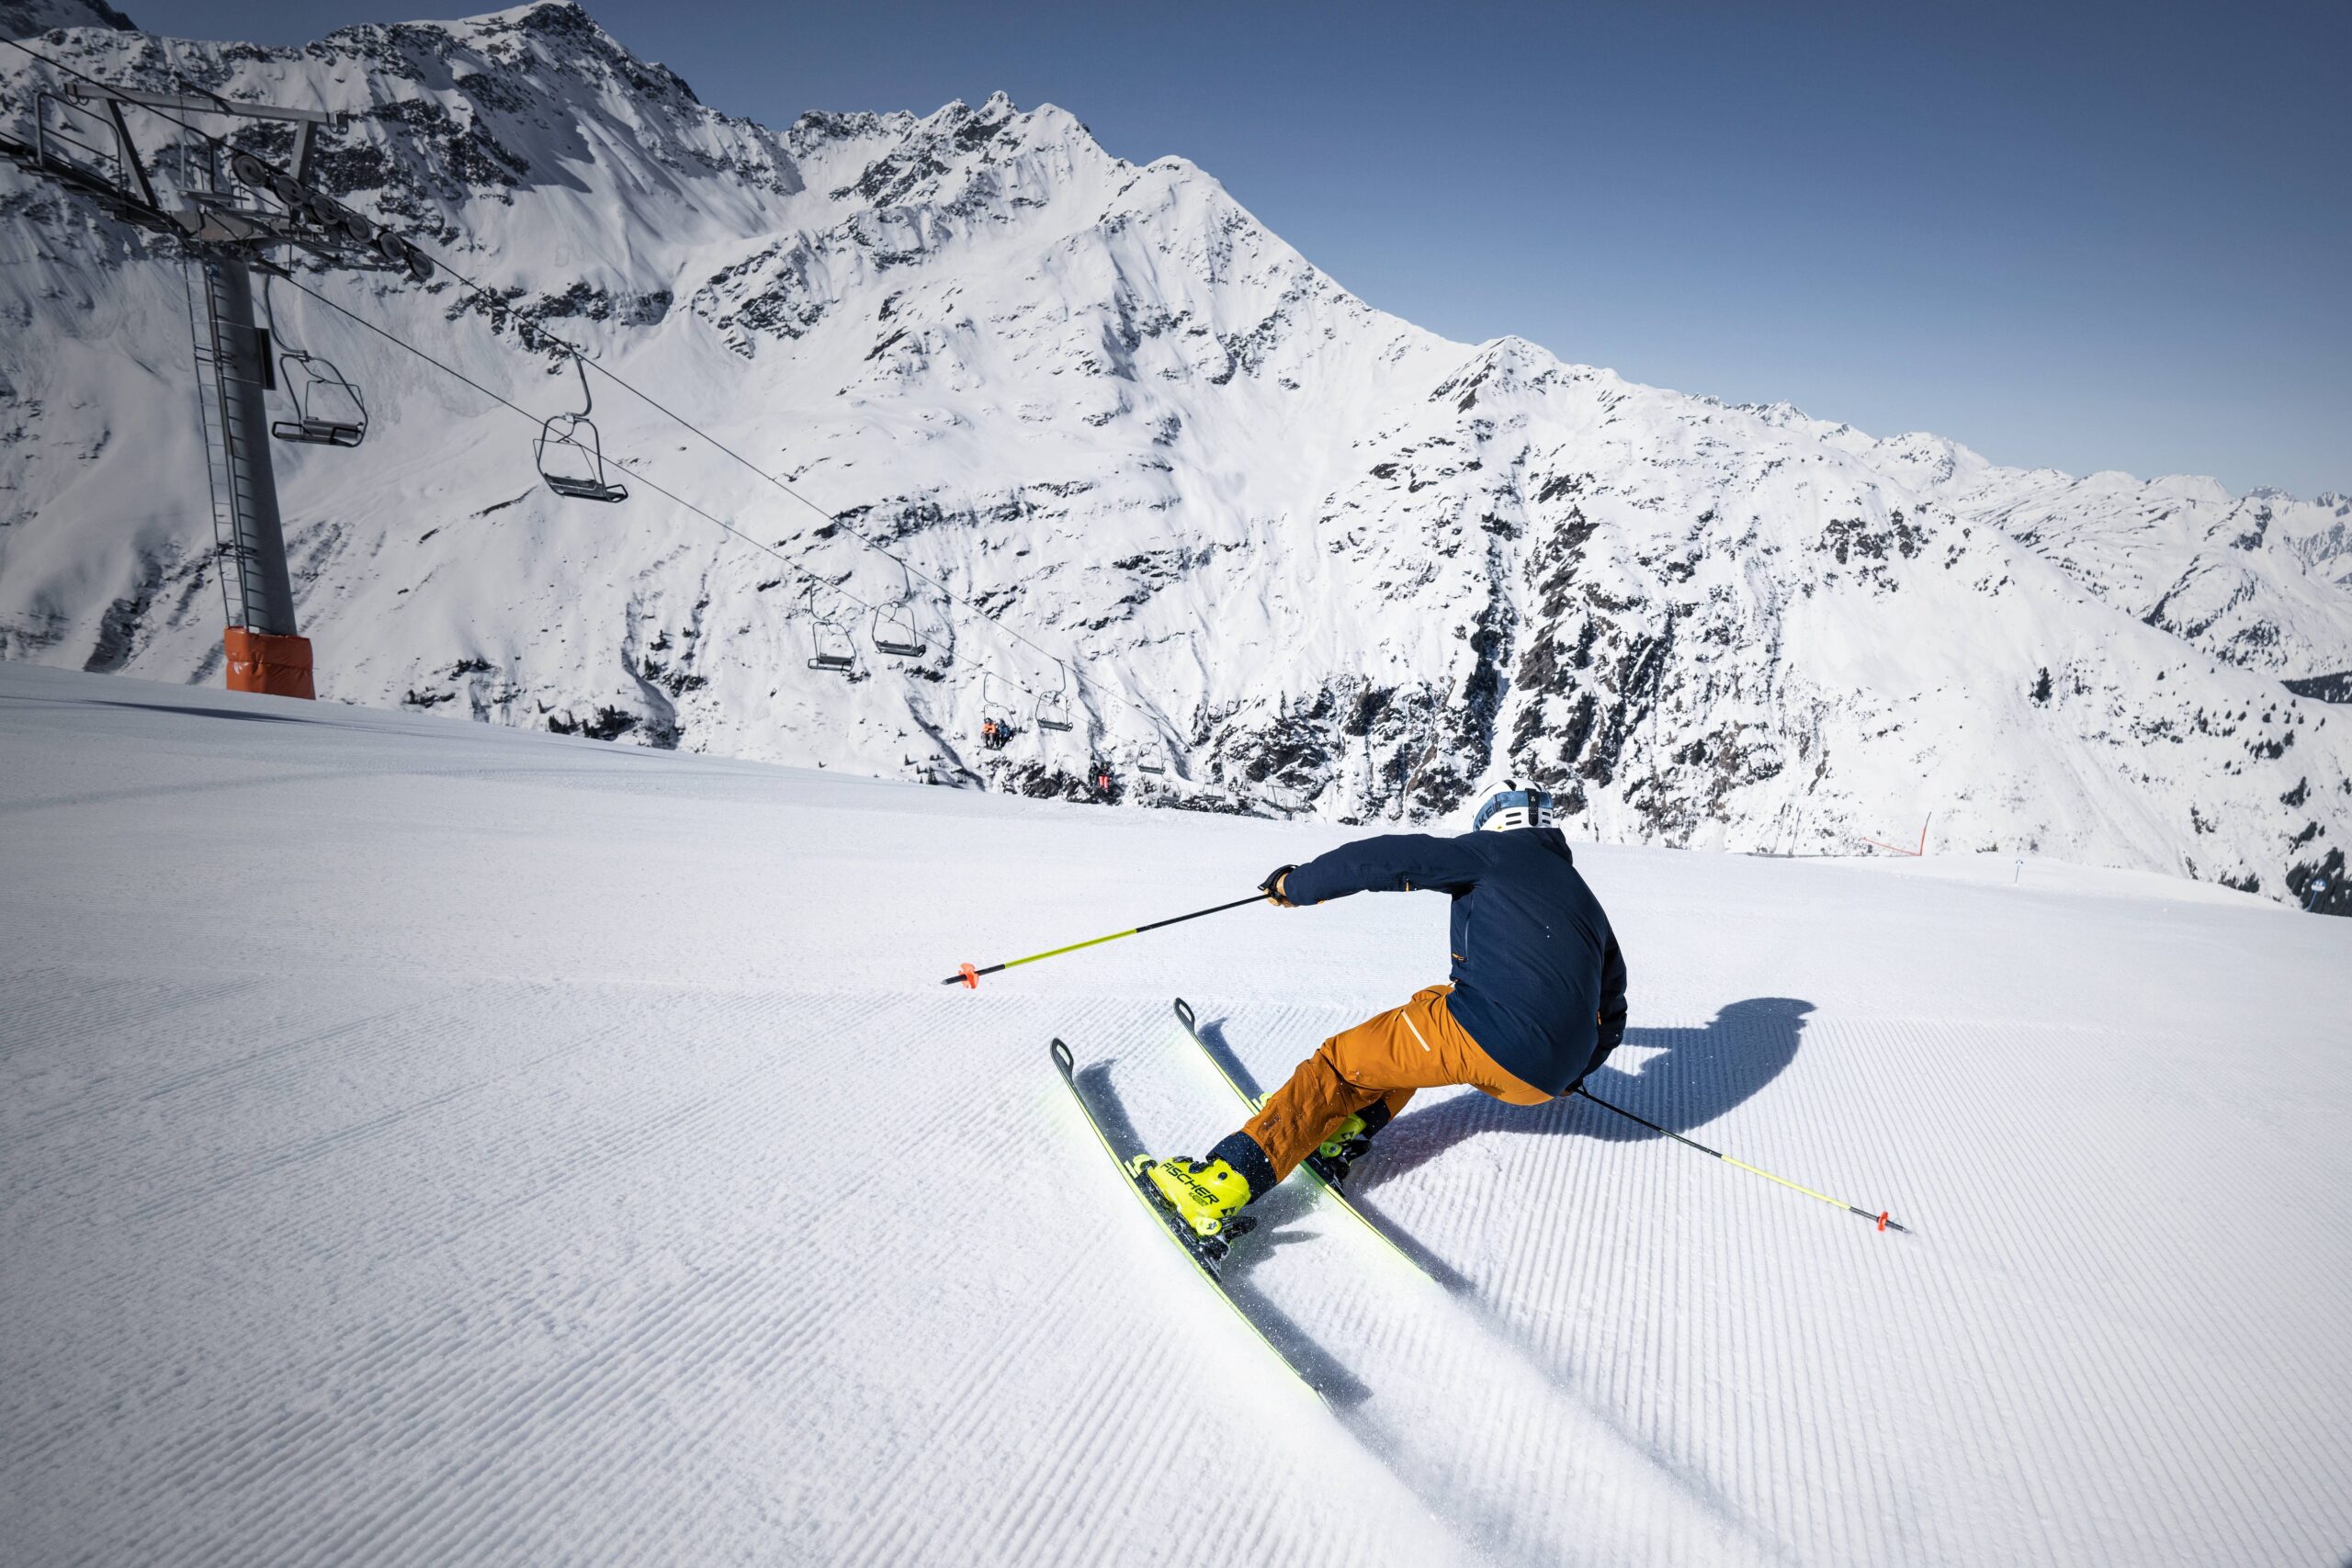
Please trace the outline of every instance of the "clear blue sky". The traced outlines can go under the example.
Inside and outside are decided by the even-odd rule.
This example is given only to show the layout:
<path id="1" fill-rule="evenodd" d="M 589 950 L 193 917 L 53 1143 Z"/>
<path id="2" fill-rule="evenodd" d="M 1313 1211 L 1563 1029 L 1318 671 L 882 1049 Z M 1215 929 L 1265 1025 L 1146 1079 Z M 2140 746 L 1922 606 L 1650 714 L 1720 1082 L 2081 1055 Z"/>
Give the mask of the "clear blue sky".
<path id="1" fill-rule="evenodd" d="M 1513 333 L 1639 380 L 1740 400 L 1784 400 L 1880 434 L 1932 429 L 2009 464 L 2215 474 L 2233 489 L 2352 490 L 2352 4 L 1857 4 L 1359 5 L 830 4 L 590 0 L 589 10 L 634 51 L 676 68 L 710 105 L 781 126 L 806 108 L 921 110 L 1006 89 L 1022 105 L 1061 104 L 1123 157 L 1188 156 L 1316 263 L 1374 304 L 1464 341 Z M 412 0 L 123 0 L 141 25 L 171 34 L 298 43 L 349 21 L 407 19 Z"/>

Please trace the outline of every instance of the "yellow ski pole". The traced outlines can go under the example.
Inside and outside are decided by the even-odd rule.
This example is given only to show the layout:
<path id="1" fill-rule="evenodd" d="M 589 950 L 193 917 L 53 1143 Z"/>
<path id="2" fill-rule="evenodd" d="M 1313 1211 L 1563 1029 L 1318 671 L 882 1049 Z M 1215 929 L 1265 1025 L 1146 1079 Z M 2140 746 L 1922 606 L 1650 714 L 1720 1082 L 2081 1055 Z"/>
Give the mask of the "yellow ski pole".
<path id="1" fill-rule="evenodd" d="M 1241 899 L 1001 963 L 977 968 L 969 963 L 961 965 L 957 974 L 944 978 L 942 985 L 964 984 L 967 988 L 977 989 L 978 977 L 1035 962 L 1250 904 L 1266 902 L 1269 895 L 1261 891 Z"/>
<path id="2" fill-rule="evenodd" d="M 1764 1177 L 1788 1188 L 1875 1222 L 1880 1231 L 1892 1230 L 1909 1234 L 1906 1226 L 1892 1221 L 1885 1211 L 1874 1213 L 1817 1191 L 1704 1145 L 1590 1094 L 1579 1086 L 1575 1092 L 1592 1101 L 1655 1132 L 1736 1167 Z"/>

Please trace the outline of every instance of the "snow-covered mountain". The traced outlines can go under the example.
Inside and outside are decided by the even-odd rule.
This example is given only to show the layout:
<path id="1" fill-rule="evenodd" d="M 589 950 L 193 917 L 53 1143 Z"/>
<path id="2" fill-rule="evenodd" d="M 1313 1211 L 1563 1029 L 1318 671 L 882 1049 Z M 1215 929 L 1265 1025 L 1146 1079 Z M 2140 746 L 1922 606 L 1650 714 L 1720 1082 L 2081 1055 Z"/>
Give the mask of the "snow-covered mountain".
<path id="1" fill-rule="evenodd" d="M 302 280 L 461 373 L 544 415 L 580 405 L 569 363 L 526 345 L 519 317 L 585 345 L 618 376 L 792 484 L 808 508 L 601 378 L 594 412 L 606 447 L 644 477 L 620 506 L 562 501 L 536 482 L 527 420 L 283 286 L 272 300 L 279 339 L 327 355 L 363 386 L 374 423 L 360 449 L 277 451 L 304 630 L 317 645 L 322 695 L 747 756 L 1069 794 L 1092 757 L 1114 763 L 1124 798 L 1367 821 L 1441 817 L 1503 773 L 1553 780 L 1597 838 L 1789 853 L 1851 850 L 1863 836 L 1946 852 L 2022 851 L 2196 876 L 2347 910 L 2343 845 L 2352 833 L 2352 718 L 2281 683 L 2352 670 L 2352 500 L 2228 495 L 2211 480 L 2010 470 L 1928 434 L 1874 440 L 1842 424 L 1636 385 L 1514 339 L 1459 345 L 1370 308 L 1302 258 L 1188 162 L 1114 159 L 1063 110 L 955 103 L 932 115 L 809 113 L 781 132 L 711 111 L 670 71 L 638 61 L 574 6 L 548 2 L 459 23 L 352 28 L 300 51 L 181 42 L 91 26 L 35 46 L 101 78 L 338 110 L 318 164 L 322 184 L 504 299 L 499 314 L 458 286 L 322 271 Z M 195 681 L 218 674 L 220 601 L 188 370 L 187 295 L 173 256 L 11 169 L 0 169 L 0 654 Z M 21 121 L 42 70 L 5 51 L 0 112 Z M 783 558 L 732 537 L 653 487 L 728 520 Z M 984 715 L 1012 720 L 1010 747 L 978 746 Z M 1035 723 L 1059 694 L 1076 728 Z M 809 660 L 854 648 L 847 678 Z M 239 136 L 282 155 L 282 128 Z"/>

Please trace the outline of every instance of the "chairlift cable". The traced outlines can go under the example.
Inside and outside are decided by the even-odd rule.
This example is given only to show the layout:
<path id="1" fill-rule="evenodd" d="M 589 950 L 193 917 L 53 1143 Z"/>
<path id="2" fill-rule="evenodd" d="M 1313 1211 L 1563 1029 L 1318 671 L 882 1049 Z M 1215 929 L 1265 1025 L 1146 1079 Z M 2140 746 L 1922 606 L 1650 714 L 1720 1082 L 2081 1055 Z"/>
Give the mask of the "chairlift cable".
<path id="1" fill-rule="evenodd" d="M 820 622 L 832 626 L 838 618 L 820 616 L 814 607 L 814 591 L 820 586 L 868 613 L 878 613 L 880 607 L 795 560 L 779 550 L 660 483 L 623 458 L 606 457 L 605 463 L 774 558 L 807 583 L 810 597 L 809 619 L 813 627 Z M 544 419 L 394 333 L 369 321 L 289 276 L 289 285 L 449 375 L 525 419 L 544 425 Z M 1037 694 L 1015 674 L 1000 677 L 1029 696 Z M 820 657 L 812 650 L 811 667 L 832 669 L 842 667 L 816 661 Z M 977 660 L 985 674 L 989 667 Z"/>
<path id="2" fill-rule="evenodd" d="M 779 550 L 655 481 L 640 468 L 621 458 L 606 457 L 605 463 L 779 561 L 802 580 L 820 583 L 868 614 L 880 608 L 783 554 Z M 1046 651 L 1014 628 L 981 612 L 898 556 L 866 540 L 844 525 L 842 530 L 862 546 L 901 566 L 902 570 L 939 589 L 944 598 L 970 609 L 989 626 L 1036 652 L 1062 671 L 1062 682 L 1055 694 L 1045 694 L 1014 673 L 1002 677 L 1034 703 L 1068 696 L 1069 673 L 1066 660 Z M 412 343 L 314 289 L 288 273 L 286 281 L 305 295 L 419 357 L 526 420 L 544 426 L 546 420 Z M 537 333 L 574 358 L 577 367 L 592 367 L 683 425 L 703 433 L 560 338 L 526 322 L 522 330 Z M 1150 714 L 1103 688 L 1097 694 L 1151 720 Z M 831 521 L 816 504 L 763 473 L 788 493 Z"/>
<path id="3" fill-rule="evenodd" d="M 775 559 L 802 580 L 821 584 L 869 614 L 879 607 L 805 566 L 772 546 L 671 491 L 626 460 L 608 457 L 605 462 L 652 491 L 695 513 Z M 425 350 L 324 295 L 289 274 L 286 279 L 290 286 L 341 315 L 413 355 L 526 420 L 543 426 L 545 419 Z M 1001 676 L 1024 695 L 1035 699 L 1039 693 L 1016 673 Z M 989 623 L 1015 636 L 1020 635 L 992 619 Z M 551 334 L 545 334 L 552 342 L 562 344 Z M 577 363 L 590 364 L 583 356 Z M 989 667 L 976 659 L 984 671 Z"/>
<path id="4" fill-rule="evenodd" d="M 808 582 L 812 592 L 819 585 L 869 612 L 877 606 L 808 568 L 757 537 L 656 481 L 641 469 L 620 458 L 606 458 L 610 466 L 773 558 Z M 288 283 L 323 305 L 424 361 L 524 419 L 543 424 L 543 418 L 395 333 L 358 314 L 289 276 Z M 1001 677 L 1025 694 L 1035 697 L 1036 694 L 1014 674 Z"/>
<path id="5" fill-rule="evenodd" d="M 289 276 L 288 284 L 363 327 L 412 354 L 534 424 L 545 423 L 541 417 L 411 342 L 354 312 Z M 821 578 L 770 546 L 661 486 L 622 460 L 616 458 L 607 461 L 640 482 L 775 558 L 788 570 L 816 581 Z"/>

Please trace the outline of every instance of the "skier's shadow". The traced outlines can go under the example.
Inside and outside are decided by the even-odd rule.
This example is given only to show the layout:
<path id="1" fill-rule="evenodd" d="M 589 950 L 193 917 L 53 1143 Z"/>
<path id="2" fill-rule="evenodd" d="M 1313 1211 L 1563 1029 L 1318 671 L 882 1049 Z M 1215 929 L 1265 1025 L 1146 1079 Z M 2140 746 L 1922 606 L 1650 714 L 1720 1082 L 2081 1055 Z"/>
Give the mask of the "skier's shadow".
<path id="1" fill-rule="evenodd" d="M 1304 1194 L 1292 1193 L 1277 1203 L 1280 1194 L 1269 1195 L 1254 1232 L 1238 1241 L 1217 1272 L 1238 1309 L 1267 1336 L 1294 1367 L 1336 1410 L 1350 1410 L 1370 1398 L 1371 1390 L 1247 1280 L 1247 1275 L 1256 1258 L 1269 1247 L 1304 1237 L 1276 1238 L 1283 1223 L 1303 1212 L 1307 1201 Z M 1147 1147 L 1127 1116 L 1111 1079 L 1110 1060 L 1091 1064 L 1073 1074 L 1074 1081 L 1115 1148 L 1140 1149 Z"/>
<path id="2" fill-rule="evenodd" d="M 1590 1095 L 1646 1119 L 1671 1133 L 1687 1134 L 1713 1121 L 1759 1093 L 1792 1062 L 1813 1003 L 1792 998 L 1762 996 L 1725 1004 L 1703 1028 L 1628 1028 L 1617 1056 L 1585 1080 Z M 1373 1190 L 1425 1165 L 1456 1144 L 1479 1134 L 1576 1135 L 1617 1142 L 1652 1141 L 1661 1135 L 1581 1096 L 1570 1096 L 1531 1108 L 1515 1107 L 1474 1091 L 1407 1111 L 1382 1134 L 1362 1173 Z M 1632 1061 L 1625 1053 L 1660 1053 Z"/>

